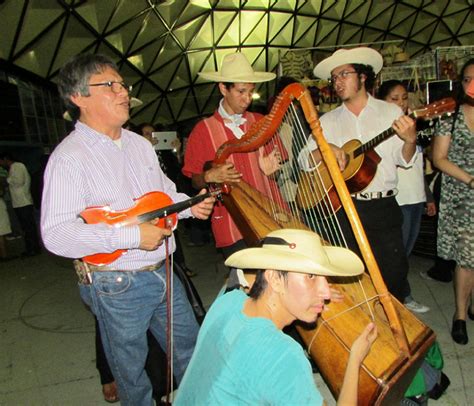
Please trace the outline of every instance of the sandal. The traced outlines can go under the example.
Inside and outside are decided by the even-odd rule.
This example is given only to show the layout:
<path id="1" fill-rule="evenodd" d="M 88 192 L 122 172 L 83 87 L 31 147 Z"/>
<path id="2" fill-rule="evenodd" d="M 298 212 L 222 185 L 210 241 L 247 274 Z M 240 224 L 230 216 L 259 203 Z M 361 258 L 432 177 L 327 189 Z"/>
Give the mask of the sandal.
<path id="1" fill-rule="evenodd" d="M 102 390 L 104 398 L 105 401 L 109 403 L 115 403 L 119 401 L 119 398 L 117 390 L 117 386 L 115 381 L 113 381 L 113 382 L 105 384 L 102 385 Z"/>

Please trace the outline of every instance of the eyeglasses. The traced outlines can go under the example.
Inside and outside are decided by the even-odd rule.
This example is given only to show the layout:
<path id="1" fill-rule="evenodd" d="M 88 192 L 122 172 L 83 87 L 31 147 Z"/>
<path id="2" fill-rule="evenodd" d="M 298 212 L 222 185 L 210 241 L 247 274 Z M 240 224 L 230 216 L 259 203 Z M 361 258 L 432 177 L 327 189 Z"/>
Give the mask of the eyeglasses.
<path id="1" fill-rule="evenodd" d="M 107 81 L 109 82 L 105 82 L 93 84 L 88 84 L 88 86 L 106 86 L 110 88 L 115 93 L 119 93 L 124 89 L 129 93 L 132 91 L 133 87 L 132 85 L 128 85 L 123 82 L 113 81 Z"/>
<path id="2" fill-rule="evenodd" d="M 357 74 L 357 72 L 355 71 L 343 71 L 335 75 L 331 75 L 330 80 L 333 83 L 335 83 L 337 79 L 341 79 L 343 80 L 347 79 L 348 75 L 353 74 Z"/>

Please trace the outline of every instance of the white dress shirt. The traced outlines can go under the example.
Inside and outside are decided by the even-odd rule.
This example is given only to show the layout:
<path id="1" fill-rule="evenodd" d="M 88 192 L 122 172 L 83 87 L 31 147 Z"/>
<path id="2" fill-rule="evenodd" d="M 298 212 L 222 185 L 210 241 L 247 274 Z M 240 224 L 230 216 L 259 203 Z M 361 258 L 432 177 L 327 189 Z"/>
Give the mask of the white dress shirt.
<path id="1" fill-rule="evenodd" d="M 343 104 L 330 112 L 323 115 L 320 120 L 325 138 L 328 143 L 341 147 L 350 140 L 355 139 L 365 143 L 392 126 L 394 120 L 403 115 L 402 110 L 394 104 L 376 99 L 368 94 L 368 102 L 358 116 L 354 114 Z M 403 157 L 402 150 L 404 143 L 396 134 L 377 145 L 375 149 L 382 159 L 378 166 L 376 174 L 371 183 L 365 188 L 363 192 L 384 192 L 396 188 L 398 183 L 396 166 L 405 167 L 410 167 L 415 160 L 417 154 L 407 163 Z M 311 165 L 308 159 L 309 153 L 317 148 L 316 142 L 311 136 L 306 146 L 301 152 L 298 159 L 301 167 L 305 170 L 311 170 Z"/>

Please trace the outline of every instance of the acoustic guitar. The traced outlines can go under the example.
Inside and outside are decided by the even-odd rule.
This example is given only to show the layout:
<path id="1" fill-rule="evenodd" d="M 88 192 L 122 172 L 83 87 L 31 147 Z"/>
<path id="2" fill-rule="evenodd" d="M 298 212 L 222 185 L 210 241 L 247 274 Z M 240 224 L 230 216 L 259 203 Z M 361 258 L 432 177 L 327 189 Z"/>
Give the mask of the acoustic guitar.
<path id="1" fill-rule="evenodd" d="M 90 207 L 81 212 L 79 216 L 88 224 L 93 224 L 104 223 L 116 227 L 122 227 L 140 224 L 156 220 L 155 226 L 163 228 L 174 228 L 177 223 L 177 213 L 195 205 L 211 196 L 215 196 L 219 199 L 222 193 L 228 193 L 229 189 L 228 185 L 223 185 L 222 187 L 177 203 L 173 203 L 172 199 L 165 193 L 156 191 L 150 192 L 135 200 L 135 204 L 128 209 L 116 211 L 111 209 L 110 206 L 100 206 Z M 89 264 L 98 266 L 109 264 L 117 259 L 128 250 L 120 249 L 110 253 L 100 253 L 87 256 L 83 258 L 83 261 Z"/>
<path id="2" fill-rule="evenodd" d="M 348 159 L 346 167 L 342 174 L 350 193 L 357 193 L 365 189 L 372 181 L 376 173 L 381 157 L 374 151 L 375 147 L 397 133 L 393 128 L 389 128 L 364 144 L 355 139 L 349 141 L 342 146 Z M 301 171 L 299 177 L 296 202 L 300 209 L 306 210 L 319 205 L 323 214 L 333 213 L 339 209 L 341 205 L 334 188 L 325 163 L 321 160 L 316 169 L 308 172 Z M 446 98 L 425 106 L 412 112 L 409 116 L 415 119 L 430 120 L 451 114 L 455 111 L 456 103 L 453 98 Z"/>

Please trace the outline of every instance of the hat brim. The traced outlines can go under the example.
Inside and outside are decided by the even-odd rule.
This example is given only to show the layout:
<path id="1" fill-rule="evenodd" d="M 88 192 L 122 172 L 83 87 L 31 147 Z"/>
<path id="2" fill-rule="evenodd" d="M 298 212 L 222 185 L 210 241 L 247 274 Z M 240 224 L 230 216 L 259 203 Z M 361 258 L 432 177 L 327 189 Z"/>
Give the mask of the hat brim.
<path id="1" fill-rule="evenodd" d="M 318 63 L 314 69 L 313 72 L 315 76 L 322 79 L 326 79 L 330 78 L 332 70 L 340 66 L 347 64 L 360 64 L 372 66 L 375 74 L 379 73 L 383 66 L 383 58 L 381 54 L 375 50 L 367 47 L 361 47 L 350 49 L 337 51 L 331 56 Z"/>
<path id="2" fill-rule="evenodd" d="M 237 75 L 233 76 L 224 76 L 218 72 L 199 72 L 198 75 L 203 79 L 215 82 L 222 83 L 259 83 L 268 81 L 272 80 L 276 78 L 276 74 L 269 72 L 254 72 L 253 74 L 249 74 L 240 76 Z"/>
<path id="3" fill-rule="evenodd" d="M 243 269 L 269 269 L 294 272 L 328 276 L 340 276 L 342 277 L 355 276 L 362 274 L 364 270 L 364 265 L 358 256 L 350 250 L 338 247 L 324 246 L 323 248 L 329 259 L 329 264 L 325 266 L 317 262 L 319 258 L 313 258 L 310 256 L 286 252 L 269 247 L 251 248 L 240 250 L 233 254 L 225 261 L 225 265 Z"/>

